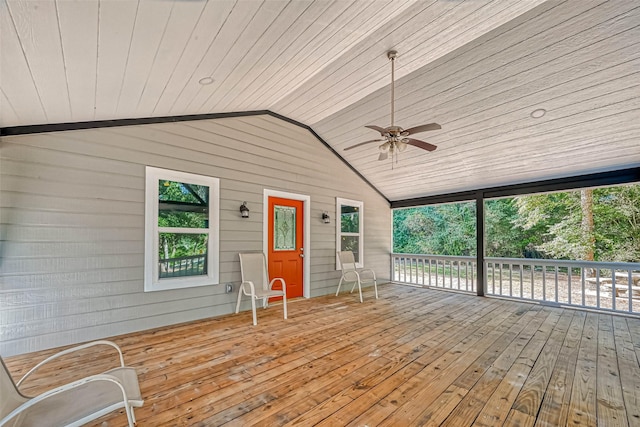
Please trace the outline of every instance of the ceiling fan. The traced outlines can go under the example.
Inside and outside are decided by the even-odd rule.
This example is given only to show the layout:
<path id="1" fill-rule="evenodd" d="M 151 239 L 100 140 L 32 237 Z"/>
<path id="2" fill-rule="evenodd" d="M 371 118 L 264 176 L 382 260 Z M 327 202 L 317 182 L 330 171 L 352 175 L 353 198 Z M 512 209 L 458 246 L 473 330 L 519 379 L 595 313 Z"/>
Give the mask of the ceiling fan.
<path id="1" fill-rule="evenodd" d="M 427 142 L 407 137 L 410 135 L 426 131 L 442 129 L 440 125 L 436 123 L 431 123 L 412 127 L 406 130 L 399 126 L 394 126 L 394 62 L 397 55 L 397 51 L 388 51 L 387 56 L 391 63 L 391 125 L 387 127 L 383 127 L 374 125 L 367 125 L 366 127 L 379 132 L 384 139 L 378 139 L 362 142 L 346 148 L 344 150 L 349 150 L 367 144 L 374 142 L 380 142 L 385 141 L 379 146 L 380 154 L 378 160 L 386 160 L 390 152 L 392 157 L 395 153 L 397 161 L 397 153 L 405 150 L 408 144 L 428 151 L 433 151 L 438 147 Z"/>

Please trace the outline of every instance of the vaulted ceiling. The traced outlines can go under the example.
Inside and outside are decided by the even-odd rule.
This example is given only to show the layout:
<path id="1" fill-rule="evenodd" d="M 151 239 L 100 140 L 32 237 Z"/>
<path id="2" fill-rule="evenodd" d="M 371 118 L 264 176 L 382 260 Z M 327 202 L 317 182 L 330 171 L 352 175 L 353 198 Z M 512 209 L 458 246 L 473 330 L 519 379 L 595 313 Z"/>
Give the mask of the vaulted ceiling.
<path id="1" fill-rule="evenodd" d="M 0 127 L 131 118 L 269 110 L 309 126 L 390 200 L 395 200 L 640 166 L 640 3 L 626 0 L 366 0 L 358 1 L 262 0 L 0 0 Z M 378 144 L 372 143 L 344 152 L 345 147 L 380 136 L 364 125 L 390 125 L 390 65 L 385 53 L 393 48 L 399 52 L 396 62 L 395 122 L 405 128 L 437 121 L 443 129 L 414 135 L 439 147 L 431 153 L 411 146 L 394 160 L 378 161 Z M 533 110 L 546 110 L 543 117 L 532 117 Z"/>

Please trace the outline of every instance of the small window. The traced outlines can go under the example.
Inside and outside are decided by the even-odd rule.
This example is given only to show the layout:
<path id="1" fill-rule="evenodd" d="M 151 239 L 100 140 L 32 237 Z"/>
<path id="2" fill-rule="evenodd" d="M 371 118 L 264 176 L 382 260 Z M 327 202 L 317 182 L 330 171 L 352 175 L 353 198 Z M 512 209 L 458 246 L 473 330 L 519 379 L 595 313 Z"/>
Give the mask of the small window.
<path id="1" fill-rule="evenodd" d="M 218 232 L 219 180 L 215 178 L 156 168 L 146 167 L 145 230 L 145 291 L 152 291 L 184 288 L 218 283 L 218 258 L 219 243 Z"/>
<path id="2" fill-rule="evenodd" d="M 363 202 L 338 198 L 336 199 L 337 213 L 336 211 L 337 240 L 336 245 L 339 251 L 352 251 L 358 268 L 362 268 L 364 264 L 363 243 Z M 337 268 L 339 268 L 339 262 L 336 258 Z"/>

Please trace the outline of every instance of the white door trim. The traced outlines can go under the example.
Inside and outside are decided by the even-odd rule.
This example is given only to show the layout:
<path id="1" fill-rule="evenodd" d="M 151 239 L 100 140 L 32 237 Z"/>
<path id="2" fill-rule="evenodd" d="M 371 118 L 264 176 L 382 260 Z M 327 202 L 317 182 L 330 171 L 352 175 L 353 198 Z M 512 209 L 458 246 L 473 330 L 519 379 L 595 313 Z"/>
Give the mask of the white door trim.
<path id="1" fill-rule="evenodd" d="M 304 250 L 303 273 L 303 298 L 311 298 L 310 285 L 310 261 L 311 257 L 310 234 L 310 205 L 311 199 L 309 195 L 305 195 L 275 190 L 264 189 L 263 196 L 263 251 L 268 259 L 268 213 L 268 197 L 274 197 L 285 198 L 294 200 L 303 201 L 304 210 L 303 221 L 303 246 Z"/>

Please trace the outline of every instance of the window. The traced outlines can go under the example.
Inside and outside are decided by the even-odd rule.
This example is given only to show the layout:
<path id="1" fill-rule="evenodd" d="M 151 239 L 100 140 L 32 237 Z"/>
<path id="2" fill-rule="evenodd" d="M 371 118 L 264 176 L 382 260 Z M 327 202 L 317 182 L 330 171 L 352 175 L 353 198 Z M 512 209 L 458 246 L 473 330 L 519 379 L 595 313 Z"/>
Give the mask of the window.
<path id="1" fill-rule="evenodd" d="M 336 200 L 337 213 L 336 211 L 337 239 L 336 245 L 339 251 L 352 251 L 355 258 L 357 267 L 362 268 L 364 263 L 363 246 L 363 202 L 338 198 Z M 338 259 L 336 265 L 339 266 Z"/>
<path id="2" fill-rule="evenodd" d="M 146 167 L 145 223 L 145 274 L 144 287 L 145 291 L 152 291 L 184 288 L 218 283 L 218 254 L 219 248 L 218 225 L 219 195 L 219 180 L 215 178 L 156 168 Z"/>

